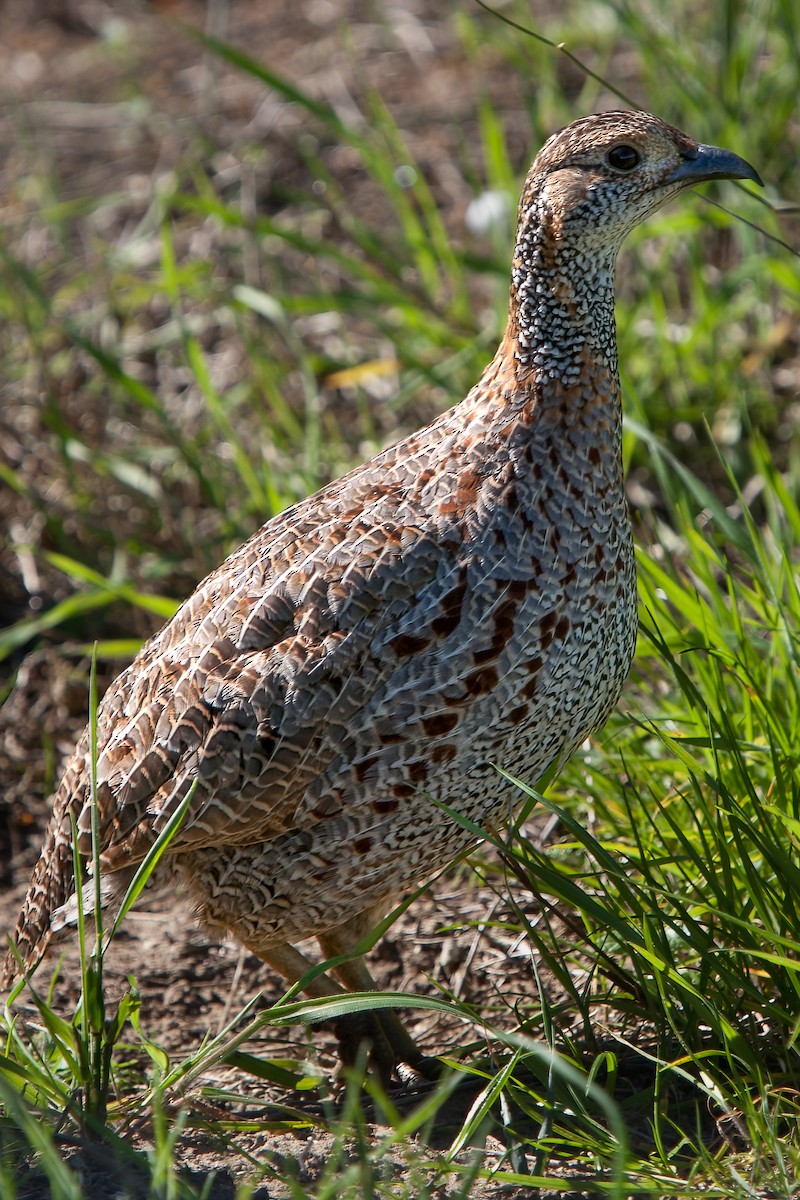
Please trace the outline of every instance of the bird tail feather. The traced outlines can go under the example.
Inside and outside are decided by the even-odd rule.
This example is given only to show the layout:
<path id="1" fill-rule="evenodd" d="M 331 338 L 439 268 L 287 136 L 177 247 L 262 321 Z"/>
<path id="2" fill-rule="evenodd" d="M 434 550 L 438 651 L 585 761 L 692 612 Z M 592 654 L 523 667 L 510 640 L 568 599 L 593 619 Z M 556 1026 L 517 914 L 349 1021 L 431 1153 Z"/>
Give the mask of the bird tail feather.
<path id="1" fill-rule="evenodd" d="M 86 754 L 82 739 L 67 768 L 55 796 L 53 811 L 45 835 L 42 851 L 33 872 L 12 939 L 16 952 L 9 948 L 0 971 L 0 987 L 10 987 L 21 973 L 20 960 L 26 973 L 33 969 L 43 957 L 54 931 L 51 923 L 54 913 L 62 907 L 75 890 L 72 823 L 80 811 L 83 801 L 83 790 L 79 783 Z"/>

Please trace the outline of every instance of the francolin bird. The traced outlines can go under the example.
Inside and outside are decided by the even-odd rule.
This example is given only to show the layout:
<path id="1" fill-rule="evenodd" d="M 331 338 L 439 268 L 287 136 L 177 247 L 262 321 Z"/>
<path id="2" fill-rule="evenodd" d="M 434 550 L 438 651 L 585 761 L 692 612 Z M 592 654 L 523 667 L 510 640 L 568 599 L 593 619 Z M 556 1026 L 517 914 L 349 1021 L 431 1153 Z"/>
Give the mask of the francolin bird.
<path id="1" fill-rule="evenodd" d="M 547 140 L 529 171 L 519 208 L 507 327 L 497 353 L 465 399 L 438 419 L 269 521 L 205 580 L 110 687 L 97 711 L 97 797 L 103 896 L 113 908 L 165 824 L 193 787 L 188 810 L 156 873 L 181 885 L 207 926 L 231 933 L 291 982 L 302 978 L 313 965 L 291 944 L 314 934 L 326 959 L 350 953 L 403 896 L 467 848 L 475 837 L 442 810 L 446 805 L 479 826 L 508 820 L 519 797 L 497 766 L 533 783 L 562 764 L 614 707 L 631 664 L 637 628 L 634 550 L 623 484 L 614 297 L 615 258 L 627 232 L 684 189 L 709 179 L 760 179 L 753 167 L 732 152 L 699 143 L 651 114 L 622 111 L 581 118 Z M 91 854 L 90 733 L 87 728 L 66 767 L 15 934 L 17 950 L 28 967 L 40 958 L 53 932 L 76 922 L 72 821 L 83 858 Z M 386 1011 L 373 1019 L 369 1033 L 376 1067 L 386 1079 L 398 1063 L 419 1064 L 420 1054 L 396 1018 Z M 342 985 L 360 990 L 375 986 L 361 958 L 335 968 Z M 318 997 L 342 990 L 325 974 L 305 990 Z M 16 959 L 8 955 L 6 978 L 16 975 Z"/>

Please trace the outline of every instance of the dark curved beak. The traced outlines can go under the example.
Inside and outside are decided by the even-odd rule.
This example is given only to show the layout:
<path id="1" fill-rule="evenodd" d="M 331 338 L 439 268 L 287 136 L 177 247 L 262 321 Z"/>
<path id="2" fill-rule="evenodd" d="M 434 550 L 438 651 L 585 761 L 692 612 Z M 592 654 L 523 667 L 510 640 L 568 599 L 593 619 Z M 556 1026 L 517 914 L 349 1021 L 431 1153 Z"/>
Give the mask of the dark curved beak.
<path id="1" fill-rule="evenodd" d="M 682 151 L 683 162 L 665 179 L 667 183 L 680 182 L 690 186 L 704 181 L 718 179 L 748 179 L 763 187 L 763 182 L 753 167 L 742 158 L 730 151 L 706 144 L 698 144 L 695 149 Z"/>

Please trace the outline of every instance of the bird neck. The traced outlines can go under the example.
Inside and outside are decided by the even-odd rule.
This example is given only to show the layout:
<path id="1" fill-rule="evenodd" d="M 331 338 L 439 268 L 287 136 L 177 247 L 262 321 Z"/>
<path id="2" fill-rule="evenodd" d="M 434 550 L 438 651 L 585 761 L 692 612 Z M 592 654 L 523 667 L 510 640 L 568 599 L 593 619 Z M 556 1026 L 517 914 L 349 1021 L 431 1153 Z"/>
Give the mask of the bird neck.
<path id="1" fill-rule="evenodd" d="M 614 302 L 615 248 L 600 247 L 584 248 L 534 223 L 521 227 L 513 263 L 509 320 L 503 340 L 474 394 L 464 403 L 475 405 L 477 422 L 493 420 L 512 450 L 540 463 L 545 473 L 554 469 L 552 453 L 557 446 L 558 469 L 577 478 L 583 491 L 605 487 L 609 480 L 622 493 L 622 407 L 618 372 Z"/>
<path id="2" fill-rule="evenodd" d="M 617 350 L 614 311 L 614 280 L 616 247 L 590 246 L 558 236 L 545 216 L 538 220 L 534 210 L 533 219 L 521 224 L 513 259 L 509 323 L 506 335 L 506 351 L 512 353 L 519 384 L 535 382 L 543 394 L 558 388 L 572 388 L 586 377 L 587 363 L 617 390 Z"/>

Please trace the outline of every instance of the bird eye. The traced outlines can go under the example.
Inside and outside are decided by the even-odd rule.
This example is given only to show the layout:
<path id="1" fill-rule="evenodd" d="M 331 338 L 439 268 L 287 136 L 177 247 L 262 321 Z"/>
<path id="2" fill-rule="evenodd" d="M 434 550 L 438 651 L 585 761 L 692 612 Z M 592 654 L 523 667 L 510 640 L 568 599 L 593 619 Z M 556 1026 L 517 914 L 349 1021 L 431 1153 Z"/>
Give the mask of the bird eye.
<path id="1" fill-rule="evenodd" d="M 630 171 L 640 162 L 640 156 L 636 149 L 628 145 L 620 145 L 614 147 L 608 152 L 607 159 L 609 165 L 618 170 L 625 171 Z"/>

